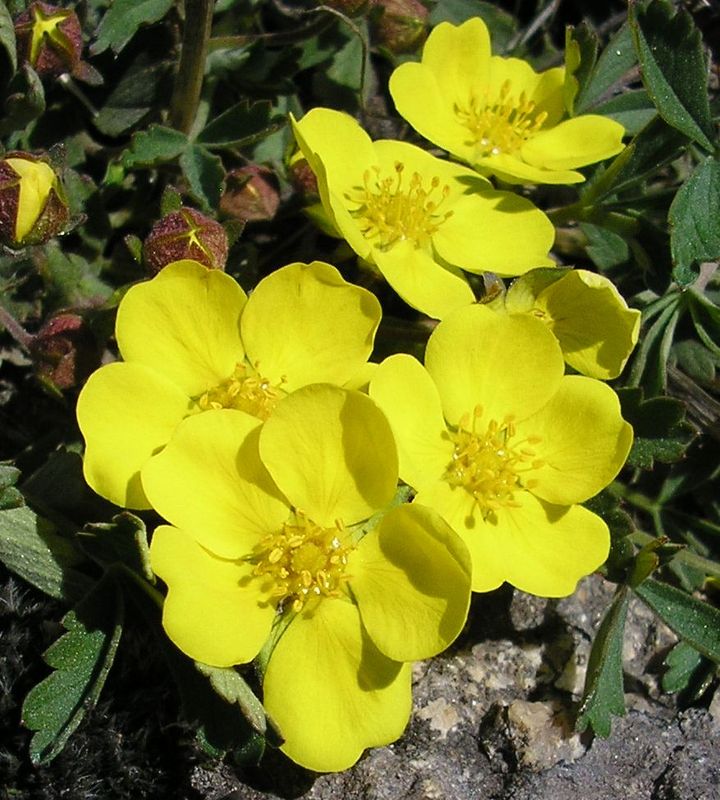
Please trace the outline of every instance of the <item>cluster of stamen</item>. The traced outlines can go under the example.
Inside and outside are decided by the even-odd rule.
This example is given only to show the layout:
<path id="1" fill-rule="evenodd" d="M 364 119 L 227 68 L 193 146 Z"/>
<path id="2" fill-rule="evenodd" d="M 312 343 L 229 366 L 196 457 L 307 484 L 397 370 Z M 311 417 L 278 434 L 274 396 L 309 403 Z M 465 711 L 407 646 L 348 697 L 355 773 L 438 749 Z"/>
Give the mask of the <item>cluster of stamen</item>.
<path id="1" fill-rule="evenodd" d="M 447 467 L 444 478 L 452 486 L 463 486 L 473 497 L 484 519 L 503 507 L 519 507 L 514 495 L 517 490 L 532 488 L 537 481 L 523 478 L 524 474 L 543 465 L 530 446 L 541 442 L 540 437 L 532 436 L 516 441 L 512 441 L 516 436 L 516 427 L 511 416 L 506 416 L 501 424 L 492 419 L 484 432 L 478 430 L 483 411 L 478 405 L 471 414 L 462 416 L 456 431 L 449 434 L 455 446 L 451 463 Z"/>
<path id="2" fill-rule="evenodd" d="M 441 207 L 451 191 L 448 185 L 441 186 L 437 176 L 425 181 L 419 173 L 415 172 L 407 180 L 403 163 L 395 162 L 393 175 L 381 178 L 381 170 L 377 166 L 363 172 L 363 187 L 355 187 L 352 193 L 346 193 L 345 199 L 356 208 L 350 210 L 351 215 L 358 220 L 363 235 L 368 239 L 376 239 L 381 250 L 389 248 L 398 241 L 409 240 L 420 246 L 426 245 L 442 223 L 452 215 L 452 210 L 442 212 Z"/>
<path id="3" fill-rule="evenodd" d="M 245 364 L 238 363 L 230 377 L 206 392 L 196 400 L 201 410 L 220 409 L 224 408 L 240 410 L 264 420 L 268 418 L 273 408 L 283 395 L 282 390 L 277 386 L 272 385 L 269 380 L 259 375 L 257 371 Z"/>
<path id="4" fill-rule="evenodd" d="M 547 111 L 536 112 L 536 103 L 528 99 L 524 91 L 517 98 L 511 95 L 511 82 L 507 80 L 502 84 L 498 98 L 491 100 L 487 95 L 483 98 L 472 97 L 467 108 L 455 104 L 455 112 L 462 123 L 471 133 L 473 139 L 466 144 L 475 146 L 478 157 L 514 153 L 530 138 L 539 131 L 547 118 Z"/>
<path id="5" fill-rule="evenodd" d="M 349 542 L 342 523 L 337 521 L 333 528 L 324 528 L 317 525 L 300 512 L 296 512 L 293 523 L 286 523 L 279 532 L 270 534 L 263 538 L 255 549 L 252 560 L 255 564 L 254 575 L 261 577 L 270 577 L 272 581 L 271 595 L 276 599 L 281 610 L 291 608 L 295 611 L 300 611 L 309 599 L 341 596 L 343 584 L 351 577 L 346 572 L 349 555 L 354 548 Z"/>

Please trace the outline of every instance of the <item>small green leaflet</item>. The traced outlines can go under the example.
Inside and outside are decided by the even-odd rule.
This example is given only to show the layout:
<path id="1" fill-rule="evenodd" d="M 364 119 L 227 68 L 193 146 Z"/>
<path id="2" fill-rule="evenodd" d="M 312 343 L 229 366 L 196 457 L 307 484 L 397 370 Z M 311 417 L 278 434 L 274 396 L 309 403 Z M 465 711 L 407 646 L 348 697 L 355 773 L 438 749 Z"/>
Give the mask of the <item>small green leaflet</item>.
<path id="1" fill-rule="evenodd" d="M 67 631 L 44 655 L 46 663 L 56 670 L 30 691 L 25 700 L 22 711 L 22 723 L 35 732 L 30 744 L 30 757 L 34 765 L 46 764 L 59 754 L 88 711 L 94 708 L 114 659 L 122 630 L 123 604 L 122 592 L 111 576 L 105 576 L 78 606 L 64 617 L 63 625 Z"/>
<path id="2" fill-rule="evenodd" d="M 90 50 L 94 56 L 110 48 L 117 54 L 124 48 L 143 24 L 150 24 L 161 20 L 174 4 L 174 0 L 113 0 L 98 27 L 97 32 L 97 38 Z"/>
<path id="3" fill-rule="evenodd" d="M 583 696 L 576 725 L 577 730 L 583 731 L 590 725 L 596 734 L 604 738 L 610 735 L 612 715 L 623 716 L 625 712 L 622 660 L 624 629 L 629 601 L 628 587 L 622 586 L 618 590 L 602 621 L 593 643 L 589 660 Z"/>

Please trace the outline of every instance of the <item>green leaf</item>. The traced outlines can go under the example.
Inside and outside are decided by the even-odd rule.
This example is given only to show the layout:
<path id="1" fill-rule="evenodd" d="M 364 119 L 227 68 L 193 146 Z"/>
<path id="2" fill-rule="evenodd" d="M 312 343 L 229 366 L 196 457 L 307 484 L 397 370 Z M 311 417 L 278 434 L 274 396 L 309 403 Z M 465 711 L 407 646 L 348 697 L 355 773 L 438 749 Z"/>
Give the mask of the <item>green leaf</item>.
<path id="1" fill-rule="evenodd" d="M 607 488 L 594 497 L 583 503 L 586 508 L 601 517 L 608 526 L 611 538 L 611 546 L 609 555 L 604 567 L 607 577 L 618 584 L 624 580 L 628 565 L 634 559 L 635 549 L 628 537 L 635 529 L 632 519 L 620 506 L 620 500 Z"/>
<path id="2" fill-rule="evenodd" d="M 574 109 L 578 98 L 583 92 L 593 72 L 597 58 L 599 40 L 594 31 L 585 23 L 581 23 L 578 27 L 567 26 L 565 38 L 565 66 L 566 74 L 564 90 L 564 96 L 565 104 L 571 115 L 575 113 Z"/>
<path id="3" fill-rule="evenodd" d="M 151 125 L 147 130 L 136 132 L 133 136 L 129 148 L 124 151 L 121 158 L 123 167 L 129 169 L 138 166 L 153 166 L 160 163 L 171 161 L 181 155 L 188 146 L 188 140 L 184 133 L 159 125 Z"/>
<path id="4" fill-rule="evenodd" d="M 143 24 L 151 24 L 162 19 L 174 4 L 174 0 L 113 0 L 101 21 L 97 31 L 97 38 L 90 49 L 91 54 L 96 55 L 111 47 L 116 55 L 124 48 Z"/>
<path id="5" fill-rule="evenodd" d="M 112 293 L 112 289 L 99 276 L 100 262 L 91 263 L 80 256 L 73 253 L 66 254 L 57 242 L 46 245 L 41 270 L 48 282 L 48 293 L 58 306 L 78 308 L 101 305 Z"/>
<path id="6" fill-rule="evenodd" d="M 494 3 L 490 3 L 483 0 L 443 0 L 434 4 L 431 11 L 429 20 L 431 25 L 435 26 L 443 21 L 448 21 L 455 25 L 459 25 L 473 17 L 481 17 L 489 28 L 494 52 L 504 52 L 517 27 L 515 19 L 512 15 L 500 8 Z"/>
<path id="7" fill-rule="evenodd" d="M 56 599 L 77 599 L 87 592 L 93 582 L 87 575 L 75 568 L 85 560 L 69 539 L 57 533 L 54 526 L 47 520 L 38 516 L 27 506 L 0 510 L 0 559 L 6 567 L 43 592 Z"/>
<path id="8" fill-rule="evenodd" d="M 0 464 L 0 510 L 19 507 L 24 503 L 23 495 L 15 487 L 21 473 L 18 469 L 10 465 L 4 464 Z"/>
<path id="9" fill-rule="evenodd" d="M 169 73 L 167 64 L 154 62 L 147 53 L 141 53 L 133 62 L 122 76 L 93 121 L 94 126 L 103 134 L 113 137 L 123 134 L 141 121 L 165 102 L 169 94 Z"/>
<path id="10" fill-rule="evenodd" d="M 210 123 L 197 137 L 197 142 L 209 148 L 237 147 L 251 144 L 278 130 L 285 124 L 285 120 L 274 114 L 271 104 L 266 101 L 256 102 L 251 105 L 248 101 L 242 101 L 215 118 Z"/>
<path id="11" fill-rule="evenodd" d="M 111 523 L 98 523 L 88 524 L 78 535 L 78 542 L 83 551 L 94 560 L 105 567 L 119 563 L 126 566 L 145 580 L 154 584 L 155 577 L 150 565 L 150 556 L 145 523 L 127 510 L 113 517 Z"/>
<path id="12" fill-rule="evenodd" d="M 192 144 L 180 157 L 180 165 L 188 182 L 190 192 L 200 205 L 204 211 L 211 211 L 218 208 L 225 174 L 220 158 L 210 152 L 202 145 Z"/>
<path id="13" fill-rule="evenodd" d="M 610 230 L 588 223 L 581 223 L 580 228 L 589 240 L 586 249 L 587 253 L 597 267 L 604 270 L 626 262 L 629 258 L 630 254 L 628 245 L 624 238 Z"/>
<path id="14" fill-rule="evenodd" d="M 631 142 L 613 161 L 599 179 L 595 181 L 581 194 L 585 197 L 588 192 L 592 193 L 592 201 L 597 201 L 609 195 L 614 195 L 655 174 L 664 165 L 676 159 L 688 142 L 687 137 L 680 133 L 656 116 L 639 132 Z"/>
<path id="15" fill-rule="evenodd" d="M 24 129 L 29 123 L 38 118 L 45 112 L 46 106 L 45 95 L 42 83 L 39 77 L 29 64 L 25 63 L 12 78 L 7 88 L 4 112 L 0 121 L 0 136 Z"/>
<path id="16" fill-rule="evenodd" d="M 12 17 L 5 3 L 0 1 L 0 45 L 7 55 L 12 74 L 17 70 L 17 62 L 16 41 L 14 25 Z"/>
<path id="17" fill-rule="evenodd" d="M 575 102 L 575 114 L 585 113 L 605 96 L 626 74 L 635 64 L 637 59 L 633 47 L 631 34 L 628 25 L 624 24 L 612 37 L 598 59 L 591 74 L 585 81 Z"/>
<path id="18" fill-rule="evenodd" d="M 618 590 L 602 621 L 593 643 L 589 659 L 583 696 L 576 725 L 577 730 L 584 731 L 589 725 L 597 735 L 605 738 L 610 735 L 612 715 L 621 716 L 625 715 L 622 658 L 624 629 L 629 600 L 628 587 L 622 586 Z"/>
<path id="19" fill-rule="evenodd" d="M 671 354 L 673 359 L 684 373 L 698 383 L 704 386 L 711 386 L 716 376 L 717 368 L 720 364 L 720 356 L 716 353 L 712 352 L 703 344 L 692 338 L 674 343 Z"/>
<path id="20" fill-rule="evenodd" d="M 679 641 L 666 656 L 664 663 L 667 669 L 662 678 L 662 687 L 665 692 L 672 693 L 680 691 L 687 687 L 693 674 L 702 661 L 702 657 L 699 652 L 685 641 Z"/>
<path id="21" fill-rule="evenodd" d="M 30 760 L 36 765 L 47 764 L 59 754 L 88 711 L 94 708 L 113 662 L 122 630 L 123 605 L 121 592 L 112 578 L 106 576 L 78 606 L 64 617 L 63 625 L 67 631 L 44 655 L 45 662 L 56 670 L 28 693 L 22 708 L 22 723 L 35 732 L 30 744 Z"/>
<path id="22" fill-rule="evenodd" d="M 695 598 L 676 588 L 653 579 L 648 579 L 634 588 L 635 593 L 681 638 L 700 653 L 716 662 L 720 662 L 720 611 L 706 603 Z"/>
<path id="23" fill-rule="evenodd" d="M 182 196 L 175 187 L 168 185 L 163 191 L 160 204 L 161 215 L 165 216 L 169 214 L 180 210 L 183 207 Z"/>
<path id="24" fill-rule="evenodd" d="M 717 306 L 698 289 L 692 287 L 687 293 L 691 315 L 696 332 L 703 343 L 714 355 L 720 355 L 720 308 Z"/>
<path id="25" fill-rule="evenodd" d="M 657 113 L 655 108 L 645 90 L 634 90 L 616 96 L 592 109 L 593 113 L 601 114 L 615 120 L 625 128 L 626 134 L 635 135 L 641 131 L 646 125 L 656 117 Z"/>
<path id="26" fill-rule="evenodd" d="M 676 267 L 687 268 L 692 267 L 702 262 L 713 261 L 720 257 L 720 164 L 714 157 L 709 157 L 698 165 L 678 191 L 671 205 L 668 217 L 670 225 L 672 259 Z M 692 284 L 696 275 L 687 282 Z"/>
<path id="27" fill-rule="evenodd" d="M 208 678 L 213 689 L 226 703 L 238 706 L 244 717 L 256 732 L 265 735 L 267 728 L 267 716 L 264 708 L 241 675 L 234 668 L 224 668 L 214 667 L 195 661 L 195 666 L 201 674 Z"/>
<path id="28" fill-rule="evenodd" d="M 677 11 L 669 0 L 653 0 L 644 9 L 634 0 L 629 4 L 629 21 L 644 83 L 660 114 L 668 123 L 692 139 L 709 152 L 713 151 L 714 129 L 710 112 L 707 88 L 707 69 L 700 32 L 695 26 L 689 13 L 683 10 Z"/>
<path id="29" fill-rule="evenodd" d="M 667 364 L 673 341 L 675 328 L 680 316 L 680 295 L 672 295 L 672 299 L 650 326 L 646 329 L 633 358 L 632 368 L 630 373 L 629 384 L 634 387 L 642 384 L 647 394 L 656 395 L 664 392 L 667 385 Z"/>
<path id="30" fill-rule="evenodd" d="M 628 464 L 648 470 L 652 469 L 656 460 L 665 463 L 672 463 L 681 459 L 694 436 L 692 428 L 685 420 L 685 407 L 680 401 L 666 397 L 656 397 L 644 401 L 642 388 L 625 388 L 618 391 L 623 416 L 634 428 L 634 441 L 628 460 Z"/>

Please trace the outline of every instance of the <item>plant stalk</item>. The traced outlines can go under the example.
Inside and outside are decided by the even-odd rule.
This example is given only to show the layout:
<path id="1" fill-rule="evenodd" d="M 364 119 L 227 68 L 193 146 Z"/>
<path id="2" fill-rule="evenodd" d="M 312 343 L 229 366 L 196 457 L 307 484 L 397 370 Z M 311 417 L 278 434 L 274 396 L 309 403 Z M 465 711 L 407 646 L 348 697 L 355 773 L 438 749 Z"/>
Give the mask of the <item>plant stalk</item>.
<path id="1" fill-rule="evenodd" d="M 212 24 L 214 5 L 213 0 L 185 0 L 185 19 L 180 58 L 171 104 L 170 120 L 173 127 L 187 135 L 191 130 L 197 111 L 203 80 L 207 53 Z"/>

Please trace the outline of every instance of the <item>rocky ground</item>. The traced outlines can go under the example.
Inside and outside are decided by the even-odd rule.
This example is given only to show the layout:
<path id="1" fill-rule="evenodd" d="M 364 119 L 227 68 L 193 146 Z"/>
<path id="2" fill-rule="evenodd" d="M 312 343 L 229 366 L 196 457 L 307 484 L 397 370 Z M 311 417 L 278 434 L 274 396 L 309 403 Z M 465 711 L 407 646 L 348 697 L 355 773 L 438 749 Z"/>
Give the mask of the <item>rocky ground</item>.
<path id="1" fill-rule="evenodd" d="M 18 724 L 22 694 L 46 673 L 38 655 L 56 636 L 62 611 L 8 577 L 0 594 L 0 647 L 4 659 L 0 671 L 0 799 L 94 800 L 155 798 L 181 800 L 274 800 L 280 798 L 371 800 L 586 800 L 717 800 L 720 794 L 720 692 L 705 698 L 705 707 L 678 709 L 675 699 L 658 690 L 663 658 L 675 638 L 642 604 L 633 603 L 626 630 L 625 663 L 628 716 L 614 722 L 612 737 L 604 740 L 573 732 L 573 714 L 580 696 L 591 638 L 610 599 L 612 587 L 597 576 L 585 580 L 573 597 L 554 602 L 504 590 L 475 598 L 471 622 L 451 652 L 415 667 L 415 712 L 405 736 L 395 745 L 370 752 L 352 769 L 340 775 L 314 775 L 294 766 L 275 751 L 258 768 L 246 773 L 228 763 L 213 762 L 196 750 L 190 731 L 175 723 L 177 706 L 161 664 L 148 657 L 153 647 L 139 633 L 123 646 L 101 703 L 72 738 L 63 754 L 45 769 L 32 769 L 26 756 L 28 735 Z"/>

